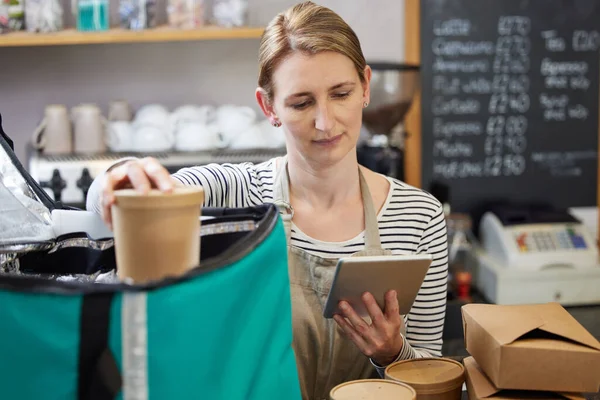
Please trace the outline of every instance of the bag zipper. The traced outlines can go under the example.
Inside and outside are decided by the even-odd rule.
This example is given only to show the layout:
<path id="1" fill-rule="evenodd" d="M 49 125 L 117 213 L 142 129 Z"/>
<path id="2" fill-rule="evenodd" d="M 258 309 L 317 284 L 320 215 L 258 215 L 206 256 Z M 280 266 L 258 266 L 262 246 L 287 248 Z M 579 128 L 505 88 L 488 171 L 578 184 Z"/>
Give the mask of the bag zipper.
<path id="1" fill-rule="evenodd" d="M 203 262 L 201 268 L 196 268 L 180 277 L 169 278 L 159 281 L 146 284 L 103 283 L 58 281 L 49 279 L 24 275 L 6 275 L 0 274 L 0 289 L 4 290 L 34 293 L 69 294 L 79 294 L 125 292 L 150 291 L 188 281 L 197 277 L 228 266 L 240 260 L 249 254 L 265 240 L 276 227 L 279 220 L 279 210 L 274 204 L 266 204 L 256 207 L 266 209 L 261 219 L 257 221 L 257 226 L 255 230 L 234 244 L 221 254 Z"/>

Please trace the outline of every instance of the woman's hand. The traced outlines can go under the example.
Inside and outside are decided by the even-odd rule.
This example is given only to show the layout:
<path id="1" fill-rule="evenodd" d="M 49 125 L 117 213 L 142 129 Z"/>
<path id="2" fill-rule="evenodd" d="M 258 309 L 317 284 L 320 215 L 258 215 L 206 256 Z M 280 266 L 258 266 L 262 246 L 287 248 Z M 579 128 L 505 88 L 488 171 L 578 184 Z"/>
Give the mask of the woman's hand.
<path id="1" fill-rule="evenodd" d="M 399 307 L 396 292 L 392 290 L 387 292 L 385 296 L 385 312 L 383 312 L 371 294 L 367 292 L 363 294 L 362 299 L 370 316 L 372 322 L 370 326 L 347 302 L 341 301 L 339 305 L 342 315 L 337 314 L 333 316 L 337 323 L 364 354 L 379 365 L 384 366 L 394 362 L 400 353 L 403 346 L 403 340 L 400 332 L 404 322 L 399 313 Z"/>
<path id="2" fill-rule="evenodd" d="M 151 188 L 157 188 L 162 191 L 167 192 L 171 192 L 177 183 L 170 175 L 170 173 L 154 158 L 149 157 L 144 159 L 128 161 L 112 169 L 105 174 L 102 183 L 100 200 L 103 220 L 112 230 L 112 224 L 111 207 L 114 203 L 115 199 L 114 194 L 115 190 L 126 188 L 132 188 L 144 194 L 148 192 Z"/>

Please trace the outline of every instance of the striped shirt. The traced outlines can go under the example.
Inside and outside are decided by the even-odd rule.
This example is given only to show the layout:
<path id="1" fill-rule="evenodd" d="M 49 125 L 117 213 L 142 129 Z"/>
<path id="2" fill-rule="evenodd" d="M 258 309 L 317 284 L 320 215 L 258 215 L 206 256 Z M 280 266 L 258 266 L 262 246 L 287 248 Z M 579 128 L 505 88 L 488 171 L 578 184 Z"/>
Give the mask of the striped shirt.
<path id="1" fill-rule="evenodd" d="M 406 330 L 404 346 L 397 360 L 426 357 L 441 356 L 447 292 L 448 262 L 446 228 L 444 216 L 440 202 L 428 193 L 395 179 L 387 178 L 390 183 L 390 189 L 386 200 L 378 215 L 378 223 L 382 246 L 397 255 L 427 253 L 432 255 L 433 260 L 426 277 L 409 314 L 405 316 Z M 205 192 L 205 207 L 250 207 L 273 201 L 273 195 L 276 159 L 271 160 L 258 164 L 247 163 L 235 164 L 212 164 L 181 169 L 172 176 L 185 185 L 201 185 Z M 364 232 L 349 240 L 335 243 L 319 241 L 308 236 L 292 223 L 291 244 L 312 254 L 326 258 L 338 258 L 350 255 L 365 248 Z"/>

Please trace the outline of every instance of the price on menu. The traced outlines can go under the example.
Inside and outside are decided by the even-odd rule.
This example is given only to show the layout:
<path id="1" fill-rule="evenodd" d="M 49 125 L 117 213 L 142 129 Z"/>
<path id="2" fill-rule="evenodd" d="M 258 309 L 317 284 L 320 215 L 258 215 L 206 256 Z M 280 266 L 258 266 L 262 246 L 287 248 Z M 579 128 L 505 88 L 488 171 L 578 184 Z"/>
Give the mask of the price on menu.
<path id="1" fill-rule="evenodd" d="M 502 200 L 548 202 L 559 207 L 596 205 L 596 181 L 598 161 L 598 88 L 600 37 L 600 3 L 593 0 L 531 0 L 527 2 L 515 0 L 425 0 L 421 6 L 422 108 L 422 176 L 425 190 L 433 181 L 441 181 L 450 186 L 452 207 L 459 210 L 468 210 L 484 201 Z"/>

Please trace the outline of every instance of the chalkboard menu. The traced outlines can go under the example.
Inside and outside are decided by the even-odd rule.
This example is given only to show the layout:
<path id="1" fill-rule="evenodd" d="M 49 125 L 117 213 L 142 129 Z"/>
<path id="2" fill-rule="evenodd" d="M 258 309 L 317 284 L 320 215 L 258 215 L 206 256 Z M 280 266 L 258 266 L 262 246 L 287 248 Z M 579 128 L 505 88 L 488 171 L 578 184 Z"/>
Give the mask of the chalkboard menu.
<path id="1" fill-rule="evenodd" d="M 428 190 L 435 181 L 448 185 L 453 210 L 470 211 L 484 202 L 499 200 L 522 202 L 544 202 L 556 207 L 595 206 L 597 189 L 600 25 L 600 1 L 592 0 L 421 0 L 422 162 L 423 187 Z"/>

